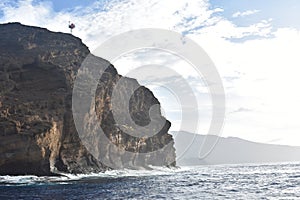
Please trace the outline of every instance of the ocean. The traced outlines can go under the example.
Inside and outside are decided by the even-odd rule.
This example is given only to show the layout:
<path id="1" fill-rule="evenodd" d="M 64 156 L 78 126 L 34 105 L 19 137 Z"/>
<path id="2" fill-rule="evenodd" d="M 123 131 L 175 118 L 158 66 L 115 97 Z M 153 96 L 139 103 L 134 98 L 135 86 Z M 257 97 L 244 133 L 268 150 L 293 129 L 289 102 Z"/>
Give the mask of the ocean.
<path id="1" fill-rule="evenodd" d="M 201 166 L 193 167 L 182 167 L 177 169 L 161 168 L 155 168 L 152 170 L 122 170 L 110 171 L 98 174 L 82 175 L 73 175 L 67 174 L 61 177 L 14 176 L 0 176 L 0 199 L 59 199 L 154 199 L 260 199 L 300 199 L 300 163 L 284 163 L 282 164 L 260 164 L 238 165 Z"/>

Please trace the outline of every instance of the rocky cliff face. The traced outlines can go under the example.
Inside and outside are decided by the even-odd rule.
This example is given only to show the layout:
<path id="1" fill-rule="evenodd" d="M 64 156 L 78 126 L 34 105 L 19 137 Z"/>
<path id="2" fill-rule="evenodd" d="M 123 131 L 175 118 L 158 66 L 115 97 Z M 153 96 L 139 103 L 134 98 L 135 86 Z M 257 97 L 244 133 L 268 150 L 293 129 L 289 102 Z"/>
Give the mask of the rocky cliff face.
<path id="1" fill-rule="evenodd" d="M 77 72 L 82 62 L 90 52 L 80 39 L 68 34 L 54 33 L 42 28 L 30 27 L 15 23 L 0 25 L 0 152 L 0 174 L 18 175 L 23 174 L 50 175 L 58 172 L 79 173 L 100 172 L 110 168 L 90 153 L 80 139 L 74 124 L 72 110 L 72 91 Z M 140 153 L 154 151 L 163 147 L 167 144 L 173 144 L 166 154 L 159 152 L 144 158 L 140 163 L 134 163 L 134 159 L 126 159 L 120 158 L 121 162 L 118 166 L 123 167 L 145 167 L 151 164 L 168 165 L 175 157 L 175 151 L 172 136 L 167 133 L 171 123 L 167 121 L 157 135 L 149 138 L 134 137 L 127 134 L 117 126 L 112 114 L 111 105 L 111 98 L 113 87 L 121 77 L 111 64 L 101 78 L 97 90 L 95 101 L 95 108 L 99 122 L 105 134 L 113 144 L 94 141 L 94 151 L 108 158 L 111 156 L 110 147 L 114 145 L 127 151 Z M 151 91 L 144 87 L 139 87 L 130 100 L 130 115 L 136 123 L 144 126 L 150 122 L 149 110 L 152 105 L 159 104 L 158 100 L 154 97 Z M 138 83 L 132 79 L 126 79 L 124 88 Z M 159 158 L 160 162 L 151 163 L 155 158 Z M 125 119 L 122 125 L 126 126 Z M 171 165 L 175 165 L 174 161 Z"/>

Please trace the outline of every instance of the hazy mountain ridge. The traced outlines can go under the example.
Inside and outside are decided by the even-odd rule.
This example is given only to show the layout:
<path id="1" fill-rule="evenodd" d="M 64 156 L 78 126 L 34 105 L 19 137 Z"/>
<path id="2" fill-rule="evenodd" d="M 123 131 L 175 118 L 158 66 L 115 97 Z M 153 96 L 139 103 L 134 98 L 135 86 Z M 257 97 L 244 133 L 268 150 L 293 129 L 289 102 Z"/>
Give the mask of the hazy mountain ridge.
<path id="1" fill-rule="evenodd" d="M 185 132 L 175 132 L 171 134 L 173 134 L 174 138 L 177 157 L 177 165 L 182 166 L 189 165 L 226 164 L 260 163 L 287 162 L 300 161 L 300 147 L 296 147 L 284 145 L 279 145 L 259 143 L 254 142 L 234 137 L 230 137 L 226 138 L 211 135 L 209 136 L 202 135 Z M 199 159 L 200 152 L 201 146 L 206 138 L 207 144 L 204 148 L 204 152 L 209 152 L 208 156 L 202 159 Z M 215 144 L 216 141 L 216 144 L 214 148 L 209 144 Z"/>

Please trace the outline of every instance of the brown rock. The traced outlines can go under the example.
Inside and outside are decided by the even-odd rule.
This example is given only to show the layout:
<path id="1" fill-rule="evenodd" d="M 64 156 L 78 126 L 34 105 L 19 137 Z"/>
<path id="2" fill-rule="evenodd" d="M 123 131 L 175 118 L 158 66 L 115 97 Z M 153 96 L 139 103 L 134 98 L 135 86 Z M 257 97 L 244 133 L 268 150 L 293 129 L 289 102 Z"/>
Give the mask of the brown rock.
<path id="1" fill-rule="evenodd" d="M 85 57 L 90 53 L 87 47 L 77 38 L 69 34 L 55 33 L 41 28 L 25 26 L 18 23 L 0 25 L 0 151 L 0 175 L 18 175 L 22 174 L 51 175 L 58 172 L 79 173 L 100 172 L 110 168 L 102 163 L 88 152 L 79 137 L 74 124 L 72 112 L 72 90 L 77 71 Z M 121 77 L 111 64 L 101 79 L 96 94 L 96 110 L 98 119 L 106 135 L 115 145 L 128 151 L 137 152 L 155 151 L 168 143 L 173 144 L 172 136 L 167 133 L 171 123 L 167 121 L 163 129 L 155 136 L 147 139 L 133 137 L 120 130 L 113 118 L 111 108 L 111 102 L 112 88 Z M 151 106 L 159 103 L 150 90 L 141 86 L 134 94 L 130 102 L 130 113 L 136 124 L 147 125 L 150 121 L 148 114 Z M 109 144 L 104 144 L 99 140 L 95 140 L 95 151 L 104 156 L 111 157 Z M 153 163 L 154 157 L 149 157 L 141 163 L 130 163 L 127 159 L 120 158 L 121 167 L 146 166 Z M 172 147 L 167 155 L 158 153 L 154 156 L 159 157 L 161 161 L 158 165 L 167 165 L 171 160 L 175 160 L 175 149 Z M 137 82 L 132 79 L 127 79 L 125 88 Z M 89 116 L 84 123 L 89 124 Z M 122 125 L 126 126 L 126 119 Z"/>

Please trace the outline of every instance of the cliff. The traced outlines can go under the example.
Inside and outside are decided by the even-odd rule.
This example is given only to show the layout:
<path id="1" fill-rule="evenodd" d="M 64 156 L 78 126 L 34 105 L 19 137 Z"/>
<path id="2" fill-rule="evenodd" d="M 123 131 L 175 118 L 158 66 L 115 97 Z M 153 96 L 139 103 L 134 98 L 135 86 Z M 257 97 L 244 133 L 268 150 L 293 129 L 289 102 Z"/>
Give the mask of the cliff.
<path id="1" fill-rule="evenodd" d="M 51 175 L 59 172 L 74 173 L 85 173 L 105 171 L 111 167 L 102 162 L 83 145 L 74 124 L 72 109 L 72 92 L 78 69 L 83 61 L 90 53 L 87 47 L 77 38 L 69 34 L 51 32 L 42 28 L 25 26 L 18 23 L 0 24 L 0 153 L 0 175 L 18 175 L 22 174 Z M 171 124 L 167 120 L 158 134 L 149 138 L 136 137 L 126 134 L 114 120 L 111 107 L 111 97 L 113 88 L 121 77 L 113 66 L 109 65 L 99 82 L 95 99 L 95 108 L 97 115 L 97 119 L 106 136 L 112 142 L 108 143 L 101 142 L 100 138 L 93 139 L 93 151 L 109 159 L 112 155 L 110 151 L 112 144 L 126 151 L 138 153 L 155 152 L 143 158 L 142 162 L 134 162 L 134 158 L 124 159 L 121 154 L 119 168 L 127 167 L 132 168 L 146 167 L 153 164 L 160 165 L 175 165 L 175 150 L 173 146 L 174 142 L 172 136 L 167 133 Z M 149 111 L 152 106 L 159 103 L 150 90 L 144 87 L 139 87 L 130 99 L 130 105 L 129 109 L 132 120 L 139 124 L 145 126 L 150 122 Z M 127 78 L 126 77 L 124 87 L 129 87 L 138 84 L 136 80 Z M 172 144 L 172 147 L 168 149 L 167 154 L 156 150 L 163 148 L 167 144 Z M 103 63 L 108 63 L 104 59 L 96 58 Z M 122 125 L 126 127 L 126 119 Z M 88 123 L 88 119 L 83 123 Z"/>

